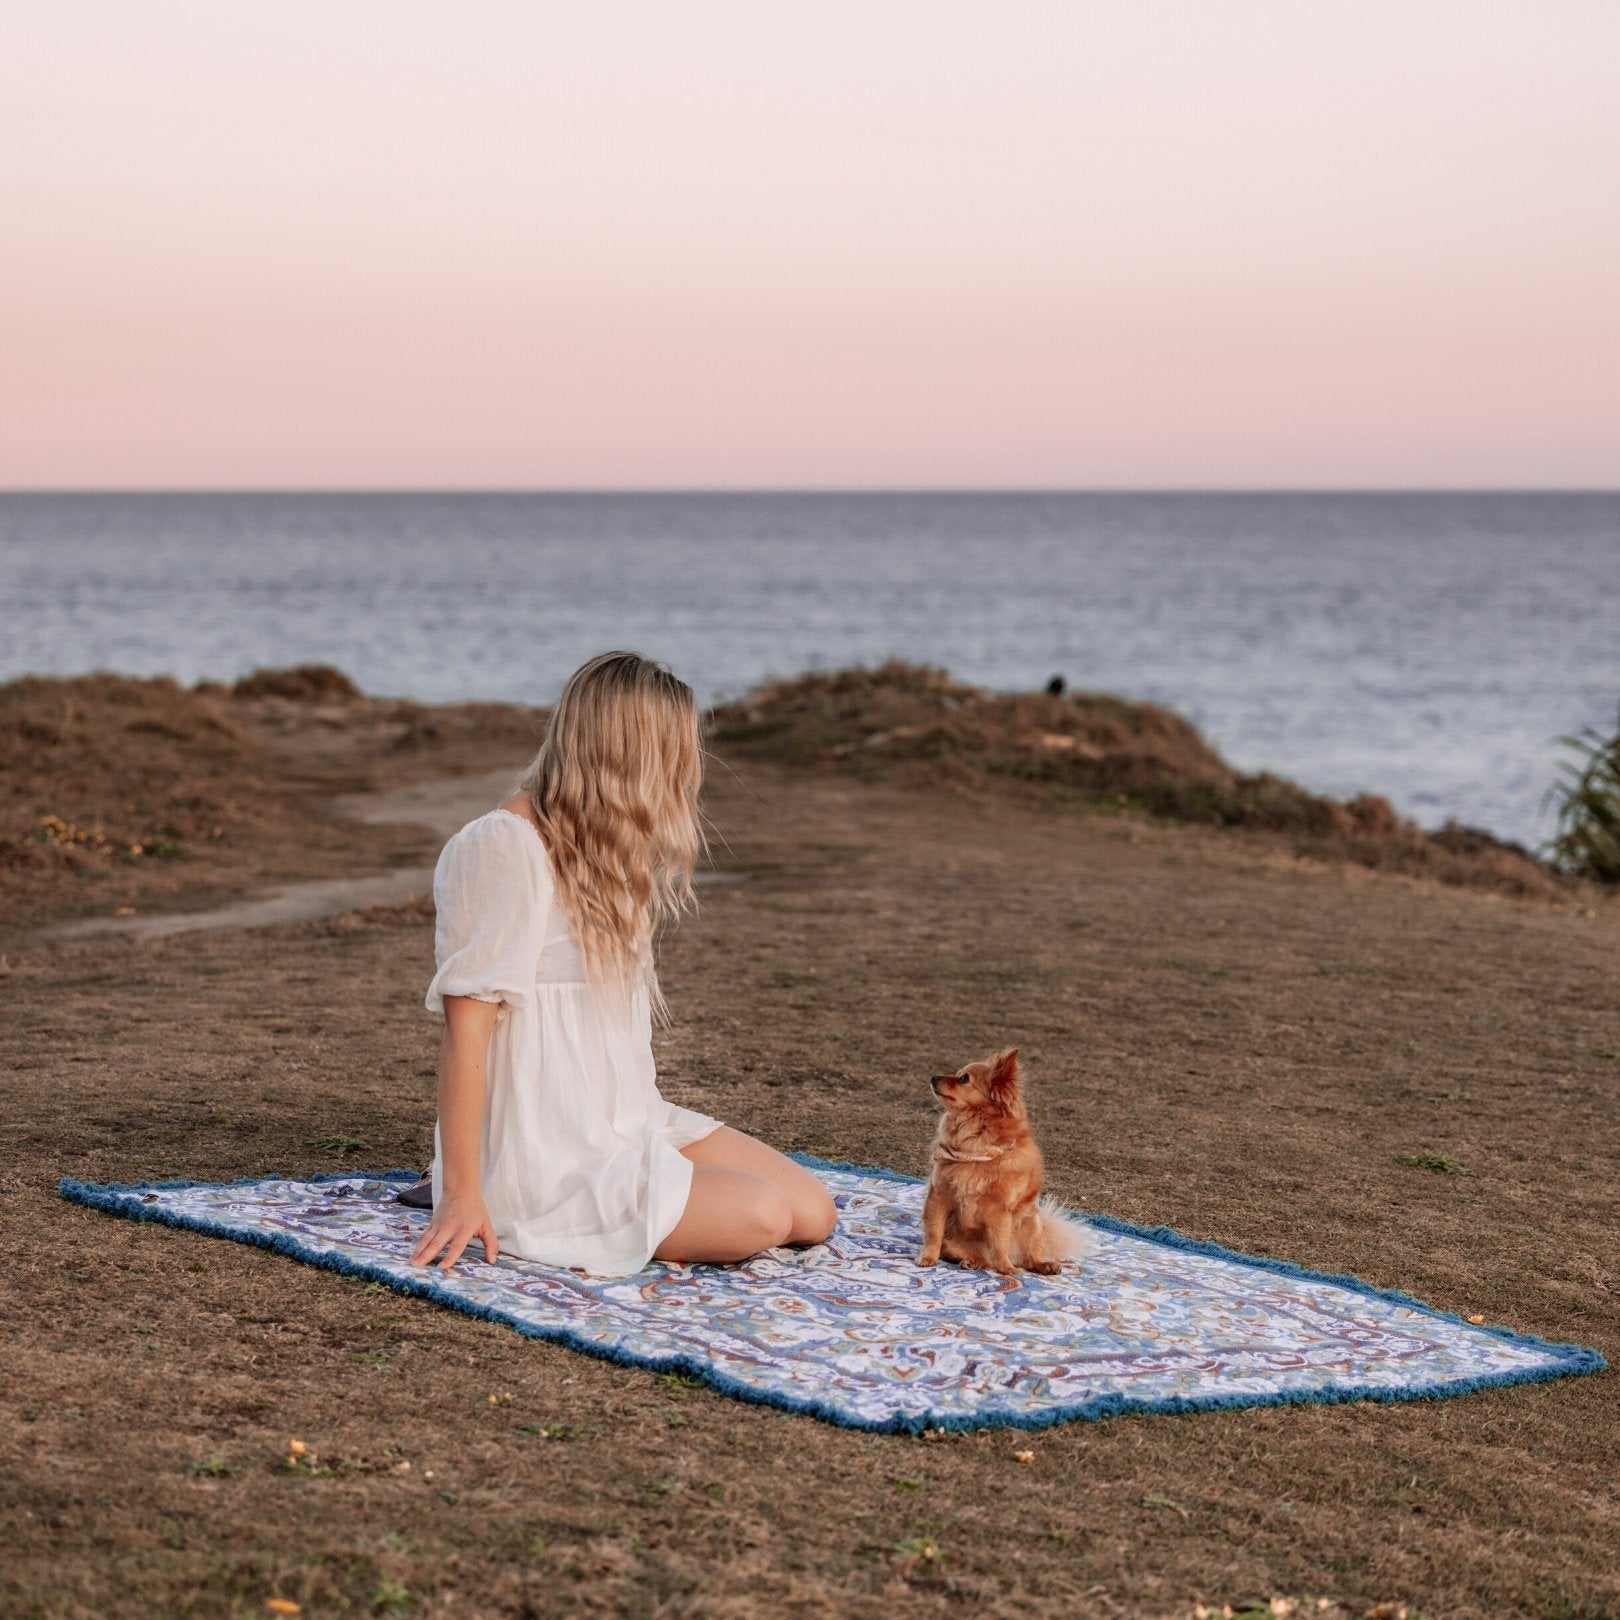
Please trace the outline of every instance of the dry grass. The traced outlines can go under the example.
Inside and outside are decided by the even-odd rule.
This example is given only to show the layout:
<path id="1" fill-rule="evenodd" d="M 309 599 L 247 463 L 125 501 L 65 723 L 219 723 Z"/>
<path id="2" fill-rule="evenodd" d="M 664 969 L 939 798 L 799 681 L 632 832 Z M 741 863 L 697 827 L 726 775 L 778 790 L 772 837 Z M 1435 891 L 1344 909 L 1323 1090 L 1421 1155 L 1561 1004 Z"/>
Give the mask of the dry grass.
<path id="1" fill-rule="evenodd" d="M 921 1440 L 847 1432 L 597 1361 L 238 1245 L 104 1217 L 55 1197 L 59 1175 L 118 1180 L 418 1163 L 430 1137 L 434 1025 L 419 1009 L 432 951 L 426 909 L 407 905 L 284 930 L 16 949 L 8 962 L 4 1206 L 13 1234 L 0 1392 L 0 1613 L 44 1617 L 261 1614 L 270 1594 L 301 1601 L 305 1615 L 1179 1615 L 1272 1594 L 1331 1602 L 1331 1620 L 1387 1603 L 1435 1617 L 1526 1615 L 1585 1620 L 1620 1614 L 1614 1474 L 1620 1419 L 1613 1374 L 1432 1403 L 1260 1410 Z M 1296 857 L 1261 836 L 936 792 L 759 762 L 726 743 L 712 779 L 720 864 L 745 870 L 667 943 L 663 979 L 678 1021 L 658 1049 L 666 1092 L 786 1147 L 914 1169 L 932 1128 L 925 1076 L 1004 1041 L 1021 1041 L 1055 1190 L 1085 1206 L 1410 1290 L 1438 1305 L 1620 1355 L 1617 905 L 1530 901 Z M 444 754 L 487 770 L 527 752 L 505 728 L 479 752 L 470 730 Z M 420 768 L 432 752 L 377 749 L 379 774 Z M 1397 1160 L 1445 1156 L 1470 1172 L 1445 1176 Z M 289 1437 L 309 1445 L 318 1465 L 285 1467 Z"/>

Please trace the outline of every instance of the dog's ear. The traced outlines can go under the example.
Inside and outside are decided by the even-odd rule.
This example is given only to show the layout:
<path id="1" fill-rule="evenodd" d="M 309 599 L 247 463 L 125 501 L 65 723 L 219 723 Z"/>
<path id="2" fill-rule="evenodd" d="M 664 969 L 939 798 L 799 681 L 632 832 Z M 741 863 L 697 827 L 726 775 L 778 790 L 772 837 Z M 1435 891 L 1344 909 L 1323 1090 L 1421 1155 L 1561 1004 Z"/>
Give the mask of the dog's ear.
<path id="1" fill-rule="evenodd" d="M 987 1084 L 988 1096 L 995 1103 L 1005 1108 L 1017 1093 L 1021 1077 L 1018 1047 L 1012 1047 L 1004 1051 L 991 1060 Z"/>

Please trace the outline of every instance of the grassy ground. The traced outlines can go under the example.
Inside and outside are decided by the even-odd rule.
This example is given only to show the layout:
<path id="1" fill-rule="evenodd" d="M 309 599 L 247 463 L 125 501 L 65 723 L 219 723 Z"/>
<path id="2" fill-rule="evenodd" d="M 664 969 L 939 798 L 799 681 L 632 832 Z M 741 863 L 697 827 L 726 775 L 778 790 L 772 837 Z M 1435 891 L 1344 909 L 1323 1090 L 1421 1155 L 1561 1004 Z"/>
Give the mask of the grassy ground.
<path id="1" fill-rule="evenodd" d="M 1282 1594 L 1304 1613 L 1594 1618 L 1620 1614 L 1619 1402 L 1613 1373 L 1426 1404 L 1260 1410 L 926 1440 L 846 1432 L 606 1364 L 235 1244 L 112 1219 L 57 1199 L 56 1178 L 212 1177 L 418 1163 L 430 1139 L 434 1026 L 419 1007 L 433 949 L 427 909 L 411 905 L 277 930 L 51 945 L 12 922 L 1 982 L 7 1030 L 0 1196 L 12 1237 L 0 1387 L 0 1613 L 23 1616 L 263 1614 L 275 1595 L 314 1615 L 1178 1615 Z M 712 890 L 663 953 L 675 1024 L 658 1049 L 665 1092 L 786 1147 L 915 1170 L 932 1127 L 925 1076 L 1005 1042 L 1021 1042 L 1054 1190 L 1077 1204 L 1408 1290 L 1439 1306 L 1620 1355 L 1620 1231 L 1614 1168 L 1620 1143 L 1620 907 L 1585 890 L 1529 899 L 1299 857 L 1278 837 L 1089 812 L 1014 795 L 936 792 L 767 761 L 735 746 L 711 773 L 717 861 L 750 881 Z M 337 746 L 350 787 L 432 767 L 516 766 L 527 752 L 511 718 L 465 718 L 441 748 Z M 277 732 L 288 779 L 316 784 L 341 724 L 308 725 L 287 709 Z M 332 851 L 375 862 L 383 834 L 327 821 Z M 1397 1161 L 1427 1153 L 1467 1169 L 1457 1176 Z M 316 1461 L 285 1467 L 293 1436 Z M 61 911 L 86 908 L 71 878 Z"/>

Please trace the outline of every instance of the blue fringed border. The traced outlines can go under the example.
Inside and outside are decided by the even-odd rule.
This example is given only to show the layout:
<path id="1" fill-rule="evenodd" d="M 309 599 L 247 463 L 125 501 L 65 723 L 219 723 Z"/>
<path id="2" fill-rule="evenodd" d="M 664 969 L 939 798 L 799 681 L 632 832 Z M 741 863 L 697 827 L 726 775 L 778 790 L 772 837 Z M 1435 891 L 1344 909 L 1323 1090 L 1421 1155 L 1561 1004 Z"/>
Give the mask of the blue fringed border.
<path id="1" fill-rule="evenodd" d="M 57 1190 L 65 1199 L 102 1211 L 250 1244 L 327 1270 L 373 1282 L 509 1328 L 524 1337 L 557 1344 L 598 1359 L 660 1373 L 680 1372 L 723 1394 L 861 1431 L 915 1434 L 932 1428 L 962 1432 L 988 1428 L 1040 1429 L 1071 1421 L 1091 1421 L 1131 1414 L 1176 1414 L 1302 1404 L 1339 1404 L 1363 1399 L 1385 1403 L 1446 1398 L 1483 1389 L 1598 1373 L 1608 1366 L 1600 1352 L 1581 1346 L 1548 1341 L 1498 1326 L 1471 1324 L 1395 1290 L 1381 1289 L 1352 1276 L 1315 1272 L 1286 1261 L 1241 1253 L 1161 1227 L 1143 1227 L 1102 1215 L 1080 1217 L 1100 1229 L 1266 1271 L 1334 1286 L 1499 1338 L 1554 1358 L 1543 1366 L 1398 1389 L 1349 1384 L 1299 1391 L 1143 1399 L 1114 1394 L 1037 1413 L 1015 1412 L 992 1406 L 970 1416 L 897 1414 L 882 1420 L 864 1418 L 819 1400 L 756 1389 L 689 1355 L 642 1356 L 584 1337 L 568 1327 L 529 1323 L 498 1309 L 469 1301 L 428 1277 L 406 1280 L 382 1268 L 321 1252 L 283 1234 L 234 1230 L 218 1222 L 144 1204 L 141 1193 L 209 1186 L 243 1187 L 291 1179 L 315 1184 L 356 1180 L 415 1182 L 418 1171 L 397 1168 L 381 1172 L 348 1171 L 295 1176 L 260 1175 L 220 1183 L 180 1179 L 131 1184 L 96 1184 L 63 1177 Z M 848 1172 L 871 1179 L 916 1185 L 922 1177 L 795 1152 L 789 1156 L 807 1168 Z"/>

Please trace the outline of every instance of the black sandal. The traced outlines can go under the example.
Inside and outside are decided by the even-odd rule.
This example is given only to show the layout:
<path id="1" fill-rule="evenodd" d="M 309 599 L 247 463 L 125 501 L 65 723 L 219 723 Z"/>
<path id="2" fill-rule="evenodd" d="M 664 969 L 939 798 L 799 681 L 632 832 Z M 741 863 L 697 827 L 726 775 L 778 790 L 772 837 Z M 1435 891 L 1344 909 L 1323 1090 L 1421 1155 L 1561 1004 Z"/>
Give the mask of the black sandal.
<path id="1" fill-rule="evenodd" d="M 433 1191 L 431 1166 L 417 1182 L 397 1193 L 396 1200 L 401 1204 L 414 1209 L 431 1210 L 433 1206 Z"/>

